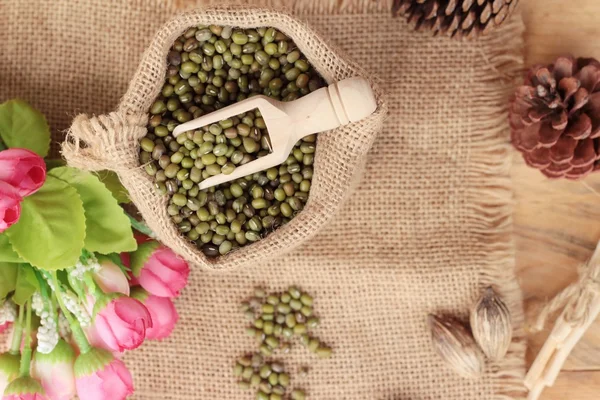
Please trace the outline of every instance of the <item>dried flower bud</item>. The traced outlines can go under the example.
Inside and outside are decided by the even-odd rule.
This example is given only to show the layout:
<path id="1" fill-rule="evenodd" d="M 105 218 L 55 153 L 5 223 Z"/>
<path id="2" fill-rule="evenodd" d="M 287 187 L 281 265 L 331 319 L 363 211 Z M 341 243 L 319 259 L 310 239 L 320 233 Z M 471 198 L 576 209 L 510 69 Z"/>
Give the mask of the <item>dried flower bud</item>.
<path id="1" fill-rule="evenodd" d="M 500 360 L 504 358 L 510 345 L 512 338 L 512 327 L 510 313 L 506 305 L 490 286 L 488 287 L 474 306 L 471 312 L 470 320 L 473 336 L 487 357 L 493 360 Z"/>
<path id="2" fill-rule="evenodd" d="M 432 339 L 434 347 L 437 352 L 446 362 L 451 367 L 459 374 L 466 378 L 477 378 L 481 376 L 483 372 L 485 363 L 483 354 L 477 345 L 466 327 L 459 321 L 453 318 L 429 315 L 429 323 L 432 333 Z"/>

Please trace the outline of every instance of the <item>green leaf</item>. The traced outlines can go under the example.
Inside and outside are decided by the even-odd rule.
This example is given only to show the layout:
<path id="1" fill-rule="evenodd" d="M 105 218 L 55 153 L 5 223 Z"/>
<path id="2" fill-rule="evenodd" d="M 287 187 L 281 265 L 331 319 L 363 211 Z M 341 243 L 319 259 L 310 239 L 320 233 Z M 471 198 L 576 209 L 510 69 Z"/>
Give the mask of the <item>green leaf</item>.
<path id="1" fill-rule="evenodd" d="M 156 241 L 148 241 L 150 242 L 145 242 L 138 245 L 138 249 L 134 252 L 130 254 L 130 265 L 132 272 L 135 277 L 139 277 L 142 269 L 144 265 L 149 258 L 154 252 L 154 251 L 160 247 L 160 243 Z"/>
<path id="2" fill-rule="evenodd" d="M 66 287 L 70 288 L 69 278 L 68 280 L 69 275 L 68 271 L 64 270 L 58 270 L 60 271 L 56 271 L 57 278 L 60 283 Z"/>
<path id="3" fill-rule="evenodd" d="M 28 264 L 19 264 L 18 271 L 18 275 L 16 281 L 15 293 L 12 298 L 15 304 L 20 305 L 24 305 L 25 302 L 30 299 L 35 291 L 39 290 L 39 284 L 34 272 L 33 268 Z"/>
<path id="4" fill-rule="evenodd" d="M 7 234 L 0 234 L 0 262 L 19 263 L 24 261 L 19 256 L 14 250 L 10 242 Z"/>
<path id="5" fill-rule="evenodd" d="M 149 237 L 153 238 L 157 237 L 156 236 L 153 231 L 149 228 L 143 220 L 138 220 L 129 214 L 128 213 L 128 217 L 133 228 L 139 232 Z"/>
<path id="6" fill-rule="evenodd" d="M 10 100 L 0 104 L 0 137 L 7 147 L 26 148 L 44 157 L 48 154 L 50 145 L 50 130 L 44 115 L 22 100 Z"/>
<path id="7" fill-rule="evenodd" d="M 81 255 L 85 237 L 85 218 L 83 205 L 76 189 L 65 182 L 48 174 L 46 181 L 40 190 L 34 194 L 25 198 L 22 203 L 22 210 L 19 222 L 5 231 L 17 254 L 27 262 L 41 269 L 50 270 L 64 269 L 75 265 Z"/>
<path id="8" fill-rule="evenodd" d="M 50 171 L 48 175 L 60 179 L 74 187 L 82 200 L 85 211 L 86 227 L 85 246 L 86 250 L 103 254 L 127 252 L 136 250 L 137 246 L 129 220 L 111 193 L 101 181 L 93 174 L 69 167 L 59 167 Z"/>
<path id="9" fill-rule="evenodd" d="M 113 196 L 120 203 L 130 203 L 131 201 L 127 190 L 122 184 L 118 176 L 115 172 L 105 170 L 101 171 L 95 172 L 95 176 L 96 174 L 100 180 L 111 192 Z"/>
<path id="10" fill-rule="evenodd" d="M 0 262 L 0 300 L 5 298 L 9 293 L 15 290 L 19 267 L 19 264 L 12 263 L 8 263 Z"/>

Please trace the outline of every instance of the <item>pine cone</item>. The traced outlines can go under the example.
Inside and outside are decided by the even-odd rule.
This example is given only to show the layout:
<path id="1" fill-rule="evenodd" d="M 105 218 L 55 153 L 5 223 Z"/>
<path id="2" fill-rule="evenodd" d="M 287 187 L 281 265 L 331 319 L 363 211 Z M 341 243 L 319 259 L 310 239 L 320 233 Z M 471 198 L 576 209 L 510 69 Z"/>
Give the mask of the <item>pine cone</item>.
<path id="1" fill-rule="evenodd" d="M 411 25 L 414 25 L 416 30 L 431 30 L 436 35 L 441 33 L 453 37 L 470 37 L 485 33 L 495 26 L 502 24 L 517 5 L 518 0 L 394 0 L 392 10 L 394 16 L 402 15 L 406 17 Z"/>
<path id="2" fill-rule="evenodd" d="M 580 58 L 576 60 L 572 57 L 559 57 L 553 65 L 533 67 L 528 73 L 524 85 L 518 88 L 510 105 L 510 119 L 512 143 L 521 152 L 527 164 L 542 171 L 545 175 L 552 178 L 565 177 L 571 179 L 578 179 L 600 168 L 600 97 L 600 62 L 595 59 Z"/>

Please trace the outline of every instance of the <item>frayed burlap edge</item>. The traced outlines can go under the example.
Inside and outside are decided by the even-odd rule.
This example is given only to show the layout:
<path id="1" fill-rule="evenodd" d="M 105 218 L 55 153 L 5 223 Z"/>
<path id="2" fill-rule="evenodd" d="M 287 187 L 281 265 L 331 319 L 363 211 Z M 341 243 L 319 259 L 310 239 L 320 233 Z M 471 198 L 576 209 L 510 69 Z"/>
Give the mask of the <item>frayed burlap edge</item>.
<path id="1" fill-rule="evenodd" d="M 215 259 L 206 258 L 202 252 L 180 235 L 166 211 L 168 198 L 157 194 L 150 179 L 138 164 L 139 139 L 145 135 L 148 110 L 161 89 L 166 71 L 166 55 L 172 43 L 189 27 L 200 24 L 230 25 L 243 28 L 273 26 L 289 36 L 329 84 L 353 76 L 363 76 L 370 80 L 368 73 L 348 59 L 344 52 L 332 47 L 307 25 L 282 12 L 245 6 L 229 6 L 191 10 L 175 17 L 161 28 L 142 57 L 142 61 L 115 113 L 91 118 L 81 115 L 75 118 L 61 150 L 70 165 L 87 170 L 109 169 L 117 173 L 146 222 L 160 240 L 192 264 L 211 270 L 221 270 L 249 266 L 292 250 L 314 236 L 333 216 L 350 194 L 366 160 L 366 155 L 382 125 L 387 109 L 383 101 L 383 96 L 375 83 L 371 82 L 378 102 L 378 110 L 368 118 L 319 135 L 314 167 L 315 173 L 308 203 L 304 209 L 289 223 L 257 242 Z"/>
<path id="2" fill-rule="evenodd" d="M 466 229 L 478 235 L 478 248 L 485 248 L 487 263 L 480 267 L 480 288 L 492 286 L 500 293 L 511 311 L 514 333 L 513 342 L 505 359 L 488 367 L 488 371 L 494 378 L 494 400 L 526 399 L 526 390 L 523 383 L 526 370 L 524 357 L 527 345 L 525 335 L 522 293 L 515 276 L 515 251 L 512 233 L 513 192 L 510 171 L 512 161 L 510 144 L 508 138 L 508 100 L 522 76 L 523 66 L 523 55 L 522 38 L 524 28 L 520 13 L 516 13 L 500 30 L 497 35 L 493 33 L 478 40 L 477 44 L 488 68 L 475 76 L 473 104 L 464 104 L 471 111 L 472 131 L 476 140 L 472 145 L 470 168 L 467 174 L 469 185 L 467 199 L 473 210 Z M 499 80 L 510 84 L 490 85 Z M 504 90 L 492 90 L 491 87 L 504 87 Z M 509 31 L 511 39 L 507 39 Z"/>

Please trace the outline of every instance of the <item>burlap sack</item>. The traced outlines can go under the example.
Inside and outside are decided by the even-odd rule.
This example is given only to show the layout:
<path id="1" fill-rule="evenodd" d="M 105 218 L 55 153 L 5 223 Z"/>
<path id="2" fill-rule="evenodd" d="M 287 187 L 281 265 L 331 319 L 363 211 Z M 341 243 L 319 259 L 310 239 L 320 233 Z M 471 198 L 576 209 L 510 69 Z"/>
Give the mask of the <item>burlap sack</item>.
<path id="1" fill-rule="evenodd" d="M 259 284 L 273 290 L 295 283 L 316 296 L 315 308 L 323 321 L 317 335 L 335 349 L 331 360 L 318 360 L 298 346 L 282 359 L 294 374 L 294 384 L 306 389 L 311 400 L 503 400 L 523 398 L 524 351 L 523 322 L 520 292 L 515 279 L 511 227 L 508 130 L 505 105 L 521 63 L 522 23 L 517 16 L 494 35 L 475 42 L 463 43 L 414 33 L 389 15 L 389 3 L 363 0 L 271 1 L 262 5 L 287 3 L 295 16 L 321 32 L 353 58 L 385 87 L 390 113 L 369 155 L 365 174 L 357 189 L 335 218 L 314 238 L 286 256 L 246 268 L 223 272 L 193 269 L 189 285 L 176 303 L 181 317 L 172 337 L 162 342 L 149 342 L 124 357 L 134 374 L 137 399 L 198 399 L 249 400 L 255 397 L 237 388 L 231 371 L 235 358 L 255 347 L 244 332 L 245 320 L 236 307 Z M 24 97 L 47 115 L 58 140 L 76 112 L 103 113 L 113 110 L 135 71 L 140 55 L 152 40 L 154 32 L 185 3 L 155 0 L 80 0 L 76 2 L 4 0 L 0 4 L 0 99 Z M 489 365 L 482 380 L 466 381 L 444 366 L 430 346 L 426 317 L 429 312 L 450 312 L 464 316 L 481 287 L 494 284 L 508 302 L 517 330 L 507 360 Z M 310 365 L 309 375 L 302 380 L 295 372 L 300 365 Z"/>
<path id="2" fill-rule="evenodd" d="M 167 212 L 168 196 L 159 195 L 154 188 L 152 180 L 139 165 L 139 140 L 145 136 L 149 109 L 163 87 L 167 65 L 167 55 L 174 41 L 186 30 L 199 24 L 211 24 L 249 28 L 271 25 L 291 37 L 307 58 L 329 84 L 353 76 L 367 76 L 366 72 L 328 44 L 314 31 L 285 13 L 255 8 L 229 7 L 231 8 L 199 9 L 177 16 L 161 28 L 153 39 L 116 112 L 91 118 L 81 115 L 75 118 L 62 151 L 69 164 L 87 170 L 113 170 L 117 173 L 146 222 L 160 240 L 191 263 L 211 269 L 224 269 L 254 265 L 257 261 L 279 256 L 300 245 L 315 235 L 338 210 L 343 200 L 348 197 L 352 183 L 364 164 L 365 157 L 382 125 L 386 109 L 379 90 L 374 86 L 379 109 L 370 117 L 320 135 L 315 156 L 314 175 L 307 205 L 292 221 L 259 241 L 218 258 L 207 258 L 199 249 L 180 234 Z"/>

